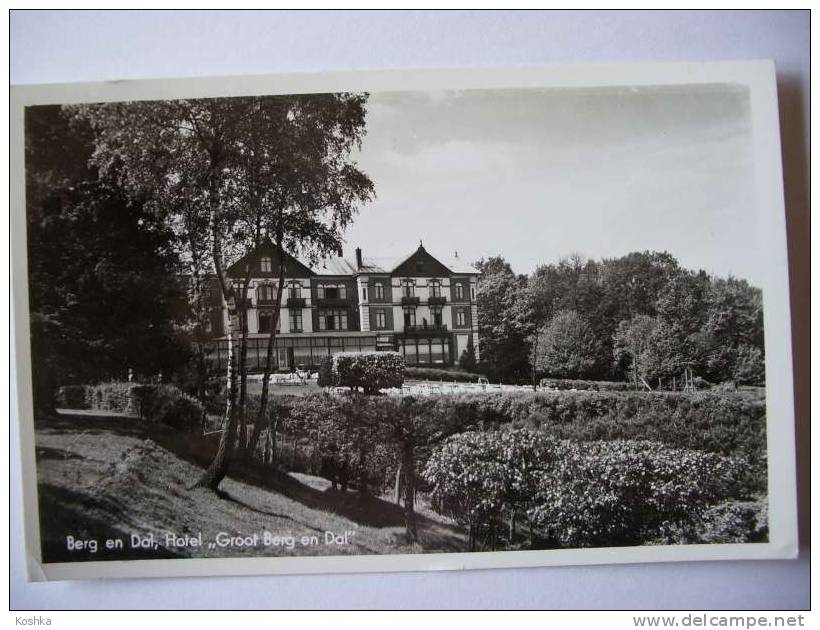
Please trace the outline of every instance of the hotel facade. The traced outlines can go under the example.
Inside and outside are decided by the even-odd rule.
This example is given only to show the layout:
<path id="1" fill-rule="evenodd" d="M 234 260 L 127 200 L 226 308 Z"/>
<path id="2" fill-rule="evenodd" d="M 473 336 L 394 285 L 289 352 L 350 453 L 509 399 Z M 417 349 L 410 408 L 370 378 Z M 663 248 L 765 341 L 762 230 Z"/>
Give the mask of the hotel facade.
<path id="1" fill-rule="evenodd" d="M 312 267 L 289 255 L 280 260 L 276 247 L 268 241 L 228 267 L 227 274 L 238 290 L 248 270 L 250 274 L 247 297 L 248 315 L 248 353 L 246 365 L 250 371 L 263 370 L 269 334 L 273 321 L 280 265 L 285 264 L 285 274 L 274 353 L 274 369 L 284 371 L 299 367 L 316 369 L 322 357 L 345 351 L 396 350 L 403 355 L 408 366 L 452 366 L 472 344 L 476 358 L 480 357 L 476 295 L 478 270 L 455 256 L 446 260 L 434 257 L 421 246 L 411 254 L 394 259 L 367 258 L 358 247 L 353 258 L 331 257 Z M 213 340 L 206 345 L 208 358 L 219 365 L 224 365 L 228 355 L 228 340 L 224 334 L 231 314 L 221 303 L 218 290 L 211 289 L 211 317 L 207 325 Z"/>

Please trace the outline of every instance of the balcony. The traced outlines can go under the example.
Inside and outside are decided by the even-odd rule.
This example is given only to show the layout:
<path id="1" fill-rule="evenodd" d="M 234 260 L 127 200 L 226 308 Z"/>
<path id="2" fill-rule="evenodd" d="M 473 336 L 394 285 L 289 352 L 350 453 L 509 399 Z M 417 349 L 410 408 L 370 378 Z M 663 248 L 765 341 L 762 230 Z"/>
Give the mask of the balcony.
<path id="1" fill-rule="evenodd" d="M 411 296 L 403 295 L 401 298 L 401 304 L 404 306 L 418 306 L 420 303 L 420 298 L 417 296 Z"/>
<path id="2" fill-rule="evenodd" d="M 423 324 L 421 325 L 409 325 L 405 326 L 403 332 L 407 335 L 419 335 L 442 334 L 448 333 L 448 329 L 446 325 L 440 324 Z"/>
<path id="3" fill-rule="evenodd" d="M 271 306 L 275 304 L 275 300 L 274 298 L 266 299 L 257 298 L 255 302 L 256 307 L 257 306 Z"/>
<path id="4" fill-rule="evenodd" d="M 304 308 L 306 305 L 306 299 L 301 297 L 287 297 L 287 308 Z"/>
<path id="5" fill-rule="evenodd" d="M 435 305 L 444 305 L 446 302 L 446 297 L 442 295 L 432 295 L 428 297 L 427 303 L 432 306 Z"/>
<path id="6" fill-rule="evenodd" d="M 334 297 L 324 297 L 322 298 L 317 298 L 316 303 L 318 307 L 350 307 L 350 301 L 348 298 Z"/>

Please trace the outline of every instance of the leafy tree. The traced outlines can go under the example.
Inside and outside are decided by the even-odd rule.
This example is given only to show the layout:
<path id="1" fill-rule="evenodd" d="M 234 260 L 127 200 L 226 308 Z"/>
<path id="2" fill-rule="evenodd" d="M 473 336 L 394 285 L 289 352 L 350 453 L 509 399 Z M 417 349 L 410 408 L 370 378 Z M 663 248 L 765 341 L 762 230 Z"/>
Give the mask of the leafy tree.
<path id="1" fill-rule="evenodd" d="M 77 108 L 78 118 L 89 121 L 96 133 L 95 163 L 105 174 L 118 173 L 131 194 L 147 194 L 165 219 L 187 231 L 187 242 L 203 237 L 223 301 L 231 314 L 226 332 L 229 354 L 225 426 L 217 454 L 199 484 L 216 489 L 227 472 L 239 428 L 245 428 L 245 358 L 247 350 L 247 291 L 250 269 L 237 289 L 226 276 L 225 258 L 247 251 L 269 237 L 274 243 L 283 261 L 285 252 L 304 254 L 313 260 L 338 249 L 342 234 L 360 204 L 372 197 L 374 185 L 349 157 L 365 133 L 365 94 L 314 94 L 107 104 Z M 268 342 L 263 387 L 257 422 L 265 419 L 268 391 L 279 309 L 275 309 Z M 285 266 L 281 266 L 276 301 L 281 302 Z M 243 448 L 247 443 L 247 431 L 241 431 Z M 235 339 L 239 344 L 238 357 L 233 356 Z M 167 203 L 169 196 L 181 203 Z"/>
<path id="2" fill-rule="evenodd" d="M 26 111 L 26 169 L 29 266 L 29 291 L 35 403 L 40 413 L 52 410 L 54 389 L 59 382 L 82 382 L 125 377 L 129 369 L 144 374 L 169 373 L 186 359 L 178 307 L 182 297 L 175 275 L 178 270 L 173 249 L 174 235 L 150 212 L 141 198 L 129 199 L 118 185 L 98 180 L 96 170 L 87 165 L 92 151 L 91 130 L 83 124 L 71 124 L 58 107 L 33 107 Z"/>
<path id="3" fill-rule="evenodd" d="M 459 358 L 458 362 L 459 368 L 468 372 L 474 372 L 477 367 L 477 362 L 475 348 L 471 338 L 468 342 L 467 346 Z"/>
<path id="4" fill-rule="evenodd" d="M 515 275 L 507 262 L 500 256 L 478 261 L 476 265 L 481 274 L 479 278 L 476 297 L 479 323 L 479 334 L 482 362 L 487 368 L 481 367 L 491 378 L 516 379 L 527 375 L 529 371 L 527 357 L 527 329 L 517 309 L 520 305 L 519 296 L 526 283 L 526 279 Z"/>
<path id="5" fill-rule="evenodd" d="M 556 313 L 548 324 L 539 332 L 538 349 L 535 364 L 537 369 L 551 376 L 563 378 L 583 378 L 592 372 L 596 363 L 598 352 L 598 343 L 589 325 L 577 312 L 570 310 L 563 310 Z"/>
<path id="6" fill-rule="evenodd" d="M 619 368 L 627 370 L 637 389 L 640 378 L 645 378 L 646 355 L 650 350 L 651 338 L 657 323 L 655 319 L 647 315 L 638 315 L 630 319 L 621 321 L 613 338 L 614 352 L 615 359 Z"/>

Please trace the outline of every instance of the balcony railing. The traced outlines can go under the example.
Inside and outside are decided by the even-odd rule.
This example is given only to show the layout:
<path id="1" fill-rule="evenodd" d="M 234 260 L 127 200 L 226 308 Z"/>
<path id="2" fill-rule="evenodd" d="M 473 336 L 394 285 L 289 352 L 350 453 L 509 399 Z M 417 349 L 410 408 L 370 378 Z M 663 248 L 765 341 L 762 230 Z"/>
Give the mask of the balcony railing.
<path id="1" fill-rule="evenodd" d="M 346 307 L 350 305 L 350 301 L 348 298 L 332 297 L 322 297 L 316 299 L 317 306 L 322 307 Z"/>
<path id="2" fill-rule="evenodd" d="M 416 305 L 416 306 L 420 304 L 420 298 L 417 296 L 411 296 L 403 295 L 401 298 L 401 304 L 404 305 Z"/>
<path id="3" fill-rule="evenodd" d="M 306 305 L 306 299 L 302 297 L 287 297 L 287 307 L 292 308 L 304 308 Z"/>
<path id="4" fill-rule="evenodd" d="M 421 325 L 408 325 L 404 327 L 404 333 L 409 334 L 419 334 L 442 333 L 447 333 L 448 329 L 446 325 L 440 324 L 423 324 Z"/>
<path id="5" fill-rule="evenodd" d="M 444 305 L 446 302 L 446 297 L 442 295 L 432 295 L 428 297 L 427 303 L 431 305 Z"/>

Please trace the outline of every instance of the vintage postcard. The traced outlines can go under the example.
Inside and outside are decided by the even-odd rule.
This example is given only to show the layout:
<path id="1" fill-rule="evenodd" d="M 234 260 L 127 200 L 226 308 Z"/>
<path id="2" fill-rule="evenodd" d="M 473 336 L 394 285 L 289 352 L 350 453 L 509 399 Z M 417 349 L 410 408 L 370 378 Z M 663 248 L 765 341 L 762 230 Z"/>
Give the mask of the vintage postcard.
<path id="1" fill-rule="evenodd" d="M 795 467 L 787 261 L 774 65 L 769 62 L 548 67 L 316 74 L 16 87 L 12 91 L 12 237 L 17 395 L 29 579 L 415 570 L 709 559 L 786 558 L 796 555 Z"/>

